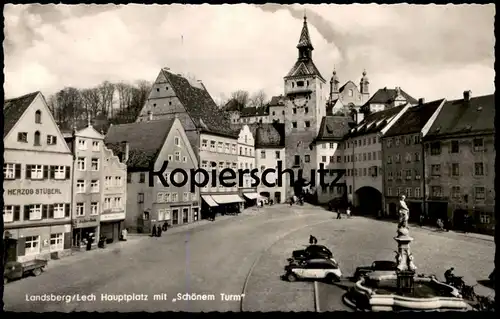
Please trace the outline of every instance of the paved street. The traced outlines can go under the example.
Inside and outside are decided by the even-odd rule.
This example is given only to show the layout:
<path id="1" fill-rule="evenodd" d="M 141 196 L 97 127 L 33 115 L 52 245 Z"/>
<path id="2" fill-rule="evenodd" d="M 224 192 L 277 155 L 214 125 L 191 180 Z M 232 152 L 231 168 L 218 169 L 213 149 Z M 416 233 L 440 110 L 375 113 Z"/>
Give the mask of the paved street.
<path id="1" fill-rule="evenodd" d="M 254 211 L 250 209 L 238 216 L 224 216 L 212 223 L 204 221 L 199 224 L 170 230 L 162 237 L 133 236 L 128 242 L 110 245 L 107 249 L 83 253 L 58 261 L 51 262 L 46 272 L 38 277 L 31 277 L 8 284 L 5 289 L 6 310 L 19 311 L 194 311 L 307 311 L 316 311 L 314 285 L 309 282 L 284 282 L 279 279 L 290 253 L 306 244 L 310 234 L 316 235 L 320 243 L 330 246 L 346 275 L 352 274 L 356 266 L 370 264 L 374 259 L 394 259 L 396 226 L 392 223 L 357 217 L 350 219 L 335 220 L 335 214 L 311 206 L 293 207 L 278 205 Z M 436 274 L 440 278 L 448 267 L 454 266 L 458 275 L 463 275 L 466 281 L 473 284 L 478 280 L 487 278 L 494 265 L 494 242 L 454 233 L 437 233 L 426 229 L 412 228 L 411 233 L 415 240 L 412 247 L 419 272 Z M 318 283 L 319 311 L 346 310 L 340 299 L 344 289 Z M 33 302 L 25 299 L 42 294 L 81 296 L 94 294 L 97 301 L 79 302 L 73 299 L 66 302 Z M 101 294 L 115 296 L 134 293 L 143 300 L 125 302 L 101 301 Z M 195 293 L 208 299 L 213 295 L 215 300 L 175 301 L 178 293 Z M 490 289 L 477 285 L 476 291 L 483 294 L 494 293 Z M 166 300 L 153 300 L 153 294 L 166 293 Z M 226 300 L 221 300 L 221 293 L 228 295 Z M 240 303 L 240 297 L 244 288 L 245 294 Z"/>

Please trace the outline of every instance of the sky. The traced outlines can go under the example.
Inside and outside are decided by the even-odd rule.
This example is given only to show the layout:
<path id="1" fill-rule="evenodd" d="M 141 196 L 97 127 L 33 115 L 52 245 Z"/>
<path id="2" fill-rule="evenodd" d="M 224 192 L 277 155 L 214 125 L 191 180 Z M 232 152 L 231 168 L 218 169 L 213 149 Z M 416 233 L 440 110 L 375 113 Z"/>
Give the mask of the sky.
<path id="1" fill-rule="evenodd" d="M 463 91 L 470 90 L 476 96 L 494 93 L 494 21 L 495 9 L 494 5 L 343 5 L 180 5 L 13 5 L 9 4 L 4 7 L 5 29 L 4 53 L 5 61 L 5 97 L 10 98 L 39 90 L 47 96 L 69 86 L 80 88 L 94 87 L 104 81 L 133 83 L 138 80 L 154 81 L 162 67 L 169 67 L 173 72 L 190 76 L 203 81 L 209 92 L 217 102 L 230 96 L 231 92 L 238 90 L 253 92 L 264 90 L 268 96 L 283 94 L 283 78 L 291 69 L 297 58 L 297 46 L 305 12 L 314 49 L 313 60 L 325 79 L 329 81 L 335 68 L 342 84 L 349 80 L 358 84 L 365 68 L 370 82 L 370 94 L 378 89 L 399 87 L 417 99 L 422 97 L 429 101 L 442 98 L 453 99 L 462 97 Z"/>

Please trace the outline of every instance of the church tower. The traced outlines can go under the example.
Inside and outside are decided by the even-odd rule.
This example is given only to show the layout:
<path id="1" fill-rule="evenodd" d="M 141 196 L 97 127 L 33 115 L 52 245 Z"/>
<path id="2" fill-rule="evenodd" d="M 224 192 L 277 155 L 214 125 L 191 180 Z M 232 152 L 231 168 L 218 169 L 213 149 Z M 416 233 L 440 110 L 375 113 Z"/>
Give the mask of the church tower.
<path id="1" fill-rule="evenodd" d="M 284 78 L 285 109 L 286 157 L 286 166 L 293 169 L 295 176 L 295 180 L 298 180 L 298 172 L 301 168 L 303 172 L 302 177 L 310 182 L 310 173 L 311 169 L 317 169 L 317 161 L 313 145 L 313 142 L 318 134 L 322 119 L 326 114 L 326 110 L 325 105 L 327 101 L 326 94 L 328 87 L 325 80 L 322 76 L 312 60 L 312 52 L 314 49 L 310 37 L 306 17 L 304 17 L 304 22 L 297 47 L 298 53 L 297 60 L 291 70 Z M 287 196 L 293 195 L 293 190 L 289 186 L 289 180 L 287 180 Z"/>
<path id="2" fill-rule="evenodd" d="M 368 79 L 366 70 L 364 70 L 362 74 L 362 77 L 360 81 L 360 92 L 362 96 L 362 103 L 360 104 L 363 104 L 367 102 L 370 96 L 369 95 L 369 79 Z"/>
<path id="3" fill-rule="evenodd" d="M 340 84 L 339 78 L 337 75 L 336 69 L 334 68 L 330 82 L 330 92 L 329 101 L 331 102 L 337 99 L 338 99 L 339 93 L 339 82 Z"/>

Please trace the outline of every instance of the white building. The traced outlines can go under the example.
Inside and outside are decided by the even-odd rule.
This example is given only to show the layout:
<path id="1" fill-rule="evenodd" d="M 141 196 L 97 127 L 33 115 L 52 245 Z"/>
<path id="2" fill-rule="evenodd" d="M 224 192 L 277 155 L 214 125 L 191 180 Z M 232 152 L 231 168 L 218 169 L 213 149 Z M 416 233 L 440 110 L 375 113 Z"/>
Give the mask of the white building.
<path id="1" fill-rule="evenodd" d="M 240 194 L 246 199 L 247 206 L 251 206 L 257 198 L 258 196 L 257 190 L 255 186 L 252 187 L 252 183 L 253 181 L 250 174 L 251 171 L 256 168 L 255 163 L 255 140 L 251 131 L 248 125 L 243 125 L 240 131 L 238 142 L 238 170 L 248 170 L 248 173 L 244 174 L 242 180 L 240 181 L 238 173 L 238 184 Z"/>

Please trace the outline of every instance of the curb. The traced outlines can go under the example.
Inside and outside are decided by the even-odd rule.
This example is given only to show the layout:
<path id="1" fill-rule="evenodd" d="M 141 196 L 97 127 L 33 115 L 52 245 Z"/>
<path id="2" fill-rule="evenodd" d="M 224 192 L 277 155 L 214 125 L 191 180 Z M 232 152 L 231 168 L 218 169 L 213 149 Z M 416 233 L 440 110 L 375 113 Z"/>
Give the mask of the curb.
<path id="1" fill-rule="evenodd" d="M 301 226 L 297 228 L 293 229 L 282 235 L 276 238 L 276 240 L 274 241 L 267 247 L 262 251 L 254 261 L 245 279 L 242 291 L 242 295 L 245 296 L 246 294 L 246 290 L 248 283 L 249 280 L 253 271 L 257 265 L 263 255 L 269 250 L 279 241 L 291 234 L 302 229 L 313 226 L 328 222 L 330 222 L 330 220 L 325 220 L 323 221 L 311 224 Z M 240 307 L 240 312 L 245 312 L 244 307 L 244 298 L 241 298 Z"/>
<path id="2" fill-rule="evenodd" d="M 315 307 L 315 311 L 319 313 L 320 311 L 320 306 L 319 299 L 318 282 L 316 281 L 314 281 L 314 293 Z"/>

